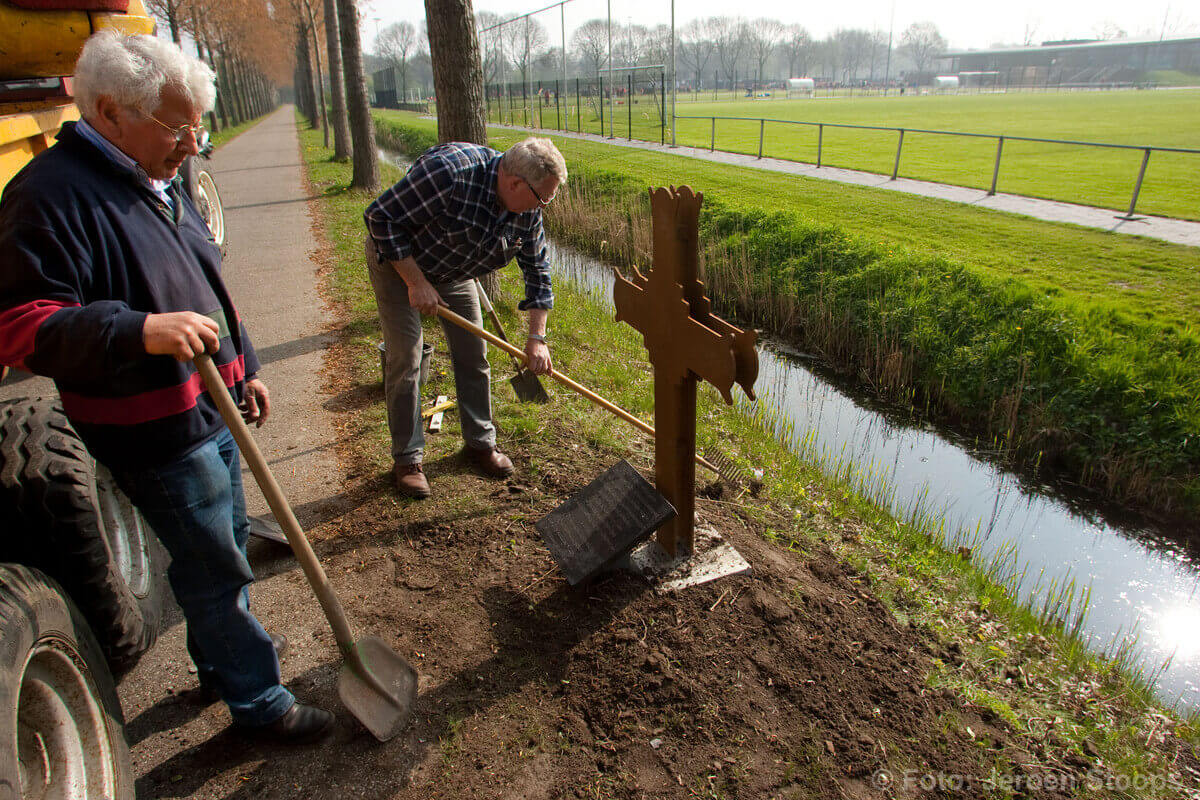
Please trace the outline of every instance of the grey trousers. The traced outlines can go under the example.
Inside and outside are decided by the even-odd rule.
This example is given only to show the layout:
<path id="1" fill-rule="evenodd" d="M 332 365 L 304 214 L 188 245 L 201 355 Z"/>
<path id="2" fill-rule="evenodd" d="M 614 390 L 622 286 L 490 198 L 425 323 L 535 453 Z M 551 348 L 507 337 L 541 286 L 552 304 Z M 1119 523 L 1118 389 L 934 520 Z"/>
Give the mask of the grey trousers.
<path id="1" fill-rule="evenodd" d="M 382 326 L 386 352 L 385 395 L 394 462 L 399 465 L 422 463 L 425 443 L 422 421 L 419 372 L 423 340 L 420 312 L 409 304 L 407 285 L 391 266 L 378 261 L 373 243 L 368 236 L 366 243 L 366 258 Z M 457 395 L 456 399 L 464 442 L 470 448 L 485 449 L 496 446 L 495 428 L 491 420 L 490 373 L 485 341 L 442 319 L 449 348 Z M 451 310 L 477 325 L 482 326 L 480 306 L 473 280 L 433 285 Z"/>

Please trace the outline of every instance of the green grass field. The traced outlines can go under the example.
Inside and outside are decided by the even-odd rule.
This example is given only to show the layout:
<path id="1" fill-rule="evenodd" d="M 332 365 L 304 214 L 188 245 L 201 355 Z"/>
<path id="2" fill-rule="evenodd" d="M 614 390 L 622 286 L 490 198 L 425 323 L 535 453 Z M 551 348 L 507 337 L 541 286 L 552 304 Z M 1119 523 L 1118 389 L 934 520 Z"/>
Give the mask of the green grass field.
<path id="1" fill-rule="evenodd" d="M 679 116 L 749 117 L 812 122 L 910 128 L 1120 144 L 1200 149 L 1200 90 L 1185 90 L 905 96 L 679 103 Z M 1125 210 L 1128 206 L 1142 158 L 1142 151 L 1006 141 L 999 174 L 998 191 Z M 990 187 L 996 151 L 996 140 L 906 133 L 899 171 L 900 176 L 980 188 Z M 1153 153 L 1137 205 L 1138 212 L 1200 220 L 1200 154 Z M 821 164 L 891 174 L 898 144 L 896 132 L 825 128 Z M 815 126 L 768 122 L 763 131 L 764 156 L 816 163 L 819 132 Z M 574 97 L 563 97 L 572 108 L 503 109 L 504 120 L 553 128 L 567 123 L 572 130 L 600 133 L 599 110 L 585 98 L 582 120 L 574 113 Z M 631 119 L 634 138 L 658 141 L 660 110 L 654 97 L 635 97 L 633 105 L 616 105 L 614 134 L 627 137 Z M 723 151 L 758 154 L 759 121 L 717 121 L 716 146 Z M 713 130 L 708 119 L 679 119 L 678 144 L 709 147 Z M 502 109 L 492 103 L 492 121 L 500 121 Z"/>

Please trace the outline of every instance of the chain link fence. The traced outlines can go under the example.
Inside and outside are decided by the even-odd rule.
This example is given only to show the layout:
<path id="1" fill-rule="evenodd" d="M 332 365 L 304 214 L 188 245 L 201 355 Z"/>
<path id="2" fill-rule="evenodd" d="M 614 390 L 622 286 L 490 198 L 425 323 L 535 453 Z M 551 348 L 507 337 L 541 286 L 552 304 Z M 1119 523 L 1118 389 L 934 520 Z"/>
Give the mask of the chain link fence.
<path id="1" fill-rule="evenodd" d="M 617 73 L 612 81 L 605 77 L 545 80 L 536 79 L 525 82 L 495 83 L 485 87 L 488 122 L 528 128 L 570 131 L 665 143 L 668 137 L 668 112 L 664 70 L 640 70 Z"/>

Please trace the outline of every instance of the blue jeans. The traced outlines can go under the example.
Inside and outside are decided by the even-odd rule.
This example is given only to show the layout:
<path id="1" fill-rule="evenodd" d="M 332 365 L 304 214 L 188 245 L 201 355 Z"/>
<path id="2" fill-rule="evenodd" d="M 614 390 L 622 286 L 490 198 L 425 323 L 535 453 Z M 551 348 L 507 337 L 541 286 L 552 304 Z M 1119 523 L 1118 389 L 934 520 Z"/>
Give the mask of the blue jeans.
<path id="1" fill-rule="evenodd" d="M 189 454 L 155 468 L 114 470 L 114 478 L 143 515 L 173 559 L 166 575 L 187 622 L 187 646 L 202 683 L 215 687 L 229 707 L 234 723 L 251 726 L 268 724 L 282 716 L 296 700 L 281 684 L 278 659 L 267 633 L 249 608 L 248 586 L 254 578 L 245 555 L 249 530 L 236 443 L 227 428 L 220 433 Z"/>

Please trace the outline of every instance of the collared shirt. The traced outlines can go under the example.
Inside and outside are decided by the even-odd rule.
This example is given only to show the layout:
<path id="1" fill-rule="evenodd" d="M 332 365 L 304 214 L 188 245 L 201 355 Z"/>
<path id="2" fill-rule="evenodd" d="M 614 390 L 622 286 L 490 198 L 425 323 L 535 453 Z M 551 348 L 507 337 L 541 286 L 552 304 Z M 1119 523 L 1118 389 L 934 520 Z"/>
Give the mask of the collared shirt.
<path id="1" fill-rule="evenodd" d="M 395 261 L 411 256 L 431 283 L 439 284 L 479 277 L 505 265 L 515 257 L 522 272 L 526 289 L 520 309 L 552 309 L 553 301 L 548 253 L 540 208 L 515 214 L 504 207 L 496 190 L 501 153 L 486 147 L 464 143 L 447 143 L 430 148 L 416 161 L 406 176 L 376 199 L 363 213 L 367 227 L 382 261 Z"/>
<path id="2" fill-rule="evenodd" d="M 137 162 L 109 141 L 85 120 L 81 119 L 76 125 L 76 131 L 85 139 L 96 146 L 106 155 L 117 164 L 133 170 L 142 178 L 146 180 L 151 188 L 159 198 L 163 200 L 170 209 L 174 210 L 173 200 L 170 196 L 168 191 L 171 181 L 151 179 Z"/>

